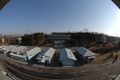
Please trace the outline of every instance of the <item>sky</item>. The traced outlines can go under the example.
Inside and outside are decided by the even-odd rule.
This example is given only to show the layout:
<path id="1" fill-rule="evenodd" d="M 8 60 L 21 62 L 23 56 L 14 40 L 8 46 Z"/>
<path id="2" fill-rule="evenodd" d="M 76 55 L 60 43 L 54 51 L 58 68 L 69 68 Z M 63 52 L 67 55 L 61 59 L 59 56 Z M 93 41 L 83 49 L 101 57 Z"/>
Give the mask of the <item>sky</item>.
<path id="1" fill-rule="evenodd" d="M 107 34 L 113 36 L 119 36 L 120 38 L 120 9 L 110 0 L 10 0 L 10 1 L 0 12 L 0 34 L 6 34 L 4 33 L 13 34 L 20 34 L 38 32 L 43 32 L 47 33 L 54 32 L 61 32 L 72 31 L 70 32 L 84 31 L 84 29 L 88 29 L 88 31 L 93 32 L 98 32 Z"/>

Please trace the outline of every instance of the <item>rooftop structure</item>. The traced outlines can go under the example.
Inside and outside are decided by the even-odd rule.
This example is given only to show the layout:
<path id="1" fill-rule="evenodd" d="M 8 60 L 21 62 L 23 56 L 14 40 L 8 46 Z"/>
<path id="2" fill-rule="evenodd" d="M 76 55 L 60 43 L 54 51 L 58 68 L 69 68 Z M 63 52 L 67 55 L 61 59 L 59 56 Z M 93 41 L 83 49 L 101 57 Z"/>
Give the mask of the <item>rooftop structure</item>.
<path id="1" fill-rule="evenodd" d="M 10 1 L 8 0 L 0 0 L 0 10 Z"/>
<path id="2" fill-rule="evenodd" d="M 61 49 L 60 52 L 59 60 L 60 60 L 63 66 L 74 66 L 76 60 L 77 60 L 70 49 L 64 48 L 65 49 Z"/>

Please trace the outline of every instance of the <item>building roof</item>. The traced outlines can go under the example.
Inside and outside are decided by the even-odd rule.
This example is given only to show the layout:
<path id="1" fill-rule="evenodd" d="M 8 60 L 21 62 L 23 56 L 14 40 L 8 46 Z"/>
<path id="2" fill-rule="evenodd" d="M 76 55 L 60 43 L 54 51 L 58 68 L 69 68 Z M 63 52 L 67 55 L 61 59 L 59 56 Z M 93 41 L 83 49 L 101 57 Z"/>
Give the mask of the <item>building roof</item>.
<path id="1" fill-rule="evenodd" d="M 0 11 L 7 3 L 11 0 L 0 0 Z"/>
<path id="2" fill-rule="evenodd" d="M 70 59 L 75 60 L 77 60 L 70 49 L 64 48 L 65 49 L 61 49 L 60 52 L 60 60 Z"/>
<path id="3" fill-rule="evenodd" d="M 48 50 L 49 49 L 43 49 L 45 50 L 41 50 L 43 51 L 37 55 L 36 59 L 42 60 L 42 59 L 44 55 Z"/>
<path id="4" fill-rule="evenodd" d="M 80 55 L 81 53 L 81 56 L 87 57 L 91 56 L 95 56 L 96 54 L 89 50 L 83 47 L 80 47 L 75 49 Z"/>
<path id="5" fill-rule="evenodd" d="M 120 10 L 120 0 L 112 0 L 116 5 Z"/>
<path id="6" fill-rule="evenodd" d="M 51 48 L 47 51 L 45 51 L 47 52 L 43 55 L 47 57 L 52 57 L 54 55 L 55 51 L 55 49 Z"/>
<path id="7" fill-rule="evenodd" d="M 0 45 L 0 50 L 5 51 L 9 51 L 14 52 L 18 54 L 22 54 L 26 52 L 27 51 L 27 47 L 25 46 L 19 46 L 9 45 L 11 46 L 2 45 L 1 47 Z"/>
<path id="8" fill-rule="evenodd" d="M 9 46 L 3 45 L 2 50 L 9 51 L 13 51 L 14 52 L 16 48 L 16 46 L 11 45 Z"/>
<path id="9" fill-rule="evenodd" d="M 19 55 L 12 52 L 11 51 L 10 56 L 15 56 L 20 58 L 24 58 L 25 60 L 26 56 L 24 55 Z"/>
<path id="10" fill-rule="evenodd" d="M 34 48 L 26 52 L 27 54 L 28 59 L 30 59 L 36 55 L 37 54 L 41 52 L 41 48 L 37 47 Z"/>
<path id="11" fill-rule="evenodd" d="M 40 53 L 39 54 L 36 58 L 36 59 L 41 61 L 43 64 L 46 60 L 50 60 L 48 61 L 50 62 L 55 52 L 55 49 L 54 48 L 51 48 L 47 49 L 44 51 Z"/>

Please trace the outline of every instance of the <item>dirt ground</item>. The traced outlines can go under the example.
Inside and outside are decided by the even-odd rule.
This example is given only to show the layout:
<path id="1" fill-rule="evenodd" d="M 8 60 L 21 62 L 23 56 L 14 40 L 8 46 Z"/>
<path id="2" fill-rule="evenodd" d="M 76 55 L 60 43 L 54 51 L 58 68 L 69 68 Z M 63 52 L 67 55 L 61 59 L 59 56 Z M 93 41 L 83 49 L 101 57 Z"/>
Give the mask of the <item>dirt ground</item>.
<path id="1" fill-rule="evenodd" d="M 117 60 L 118 58 L 120 61 L 120 51 L 111 53 L 101 54 L 97 53 L 96 58 L 90 63 L 93 64 L 100 64 L 105 63 L 111 61 L 113 61 L 115 58 L 117 54 L 118 56 Z"/>

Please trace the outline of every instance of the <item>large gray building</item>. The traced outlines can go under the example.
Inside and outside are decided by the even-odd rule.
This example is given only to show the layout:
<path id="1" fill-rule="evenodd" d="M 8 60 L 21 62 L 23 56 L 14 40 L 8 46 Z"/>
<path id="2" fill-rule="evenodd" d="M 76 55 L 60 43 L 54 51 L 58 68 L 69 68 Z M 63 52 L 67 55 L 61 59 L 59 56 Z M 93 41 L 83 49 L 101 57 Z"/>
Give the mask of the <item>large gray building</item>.
<path id="1" fill-rule="evenodd" d="M 71 34 L 63 32 L 53 32 L 52 34 L 48 35 L 48 38 L 46 39 L 53 41 L 55 43 L 54 47 L 59 48 L 64 47 L 64 43 L 66 40 L 70 40 L 71 36 Z"/>
<path id="2" fill-rule="evenodd" d="M 74 66 L 76 61 L 78 60 L 76 58 L 70 49 L 64 48 L 65 49 L 61 49 L 60 52 L 59 60 L 62 64 L 64 66 Z"/>

